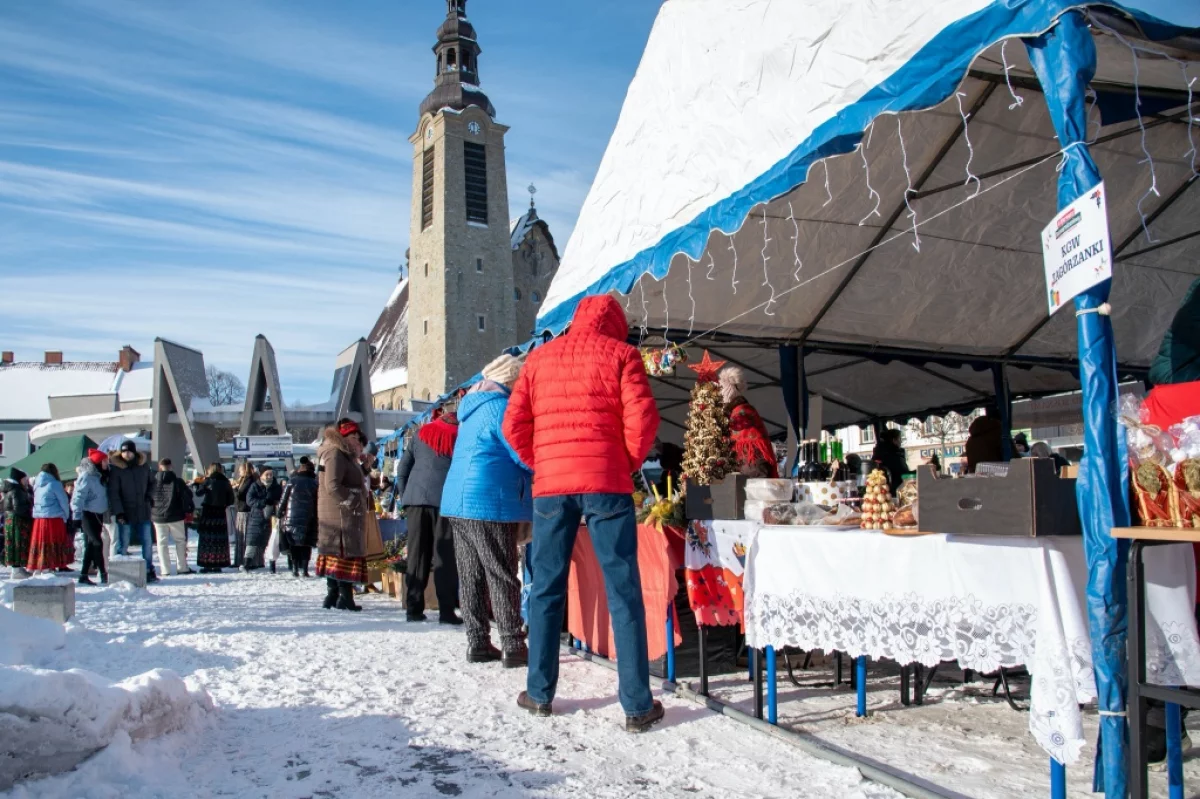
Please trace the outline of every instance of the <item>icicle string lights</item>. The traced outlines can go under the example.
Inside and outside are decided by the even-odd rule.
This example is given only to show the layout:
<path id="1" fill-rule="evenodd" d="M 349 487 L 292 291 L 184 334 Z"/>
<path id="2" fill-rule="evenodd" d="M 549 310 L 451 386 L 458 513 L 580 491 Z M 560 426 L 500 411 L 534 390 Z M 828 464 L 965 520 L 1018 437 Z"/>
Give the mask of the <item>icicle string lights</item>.
<path id="1" fill-rule="evenodd" d="M 825 207 L 832 203 L 834 199 L 830 188 L 830 179 L 828 167 L 828 159 L 822 159 L 821 163 L 824 168 L 825 176 L 824 183 L 827 194 L 827 200 L 823 203 L 822 207 Z"/>
<path id="2" fill-rule="evenodd" d="M 771 311 L 771 307 L 775 302 L 776 292 L 770 280 L 768 268 L 768 262 L 770 257 L 767 252 L 768 246 L 771 241 L 769 237 L 769 227 L 766 204 L 764 204 L 762 213 L 763 239 L 763 244 L 761 252 L 763 263 L 764 280 L 762 285 L 769 287 L 770 291 L 770 297 L 764 309 L 764 313 L 768 316 L 776 315 Z"/>
<path id="3" fill-rule="evenodd" d="M 736 279 L 736 274 L 738 263 L 738 259 L 736 247 L 734 245 L 734 240 L 732 235 L 730 234 L 728 248 L 733 256 L 733 262 L 731 278 L 733 294 L 736 294 L 738 282 Z"/>
<path id="4" fill-rule="evenodd" d="M 960 115 L 962 119 L 963 127 L 963 135 L 968 151 L 968 157 L 965 169 L 968 176 L 963 185 L 968 186 L 973 180 L 976 185 L 976 188 L 972 198 L 979 195 L 982 189 L 982 185 L 979 179 L 971 170 L 971 166 L 974 156 L 974 151 L 969 132 L 969 120 L 963 105 L 963 99 L 967 95 L 962 92 L 956 92 L 955 94 Z"/>
<path id="5" fill-rule="evenodd" d="M 687 262 L 688 266 L 687 275 L 688 294 L 691 307 L 691 311 L 689 319 L 689 329 L 688 333 L 689 337 L 693 334 L 696 309 L 696 304 L 693 293 L 692 275 L 693 261 L 688 257 Z"/>
<path id="6" fill-rule="evenodd" d="M 662 293 L 664 305 L 664 333 L 663 331 L 664 342 L 669 343 L 668 337 L 670 330 L 670 309 L 664 278 L 663 289 Z"/>
<path id="7" fill-rule="evenodd" d="M 644 273 L 638 283 L 640 291 L 642 308 L 643 314 L 640 327 L 639 342 L 639 346 L 643 343 L 648 333 L 648 306 L 645 294 L 644 284 L 645 276 Z"/>
<path id="8" fill-rule="evenodd" d="M 713 272 L 715 268 L 715 261 L 710 250 L 709 254 L 709 258 L 708 271 L 706 276 L 707 280 L 716 280 L 713 276 Z"/>
<path id="9" fill-rule="evenodd" d="M 1014 101 L 1008 106 L 1008 110 L 1012 111 L 1019 107 L 1023 106 L 1024 98 L 1016 93 L 1013 87 L 1011 79 L 1010 72 L 1013 67 L 1007 61 L 1006 54 L 1007 38 L 1002 42 L 1001 55 L 1007 87 L 1010 94 Z"/>
<path id="10" fill-rule="evenodd" d="M 791 200 L 789 203 L 789 218 L 792 223 L 794 228 L 793 243 L 793 249 L 794 263 L 797 265 L 793 275 L 795 281 L 799 281 L 799 274 L 803 266 L 802 262 L 798 253 L 799 233 L 798 221 L 796 220 Z"/>
<path id="11" fill-rule="evenodd" d="M 920 239 L 917 222 L 917 214 L 910 202 L 910 196 L 915 194 L 910 169 L 908 164 L 906 148 L 903 136 L 901 117 L 897 115 L 898 134 L 902 156 L 902 162 L 907 184 L 904 194 L 904 200 L 908 217 L 912 222 L 912 229 L 914 240 L 911 244 L 916 251 L 920 253 Z"/>
<path id="12" fill-rule="evenodd" d="M 873 197 L 875 200 L 875 206 L 867 215 L 862 218 L 858 224 L 862 226 L 873 216 L 882 218 L 879 210 L 881 203 L 881 195 L 871 186 L 870 177 L 869 164 L 866 155 L 866 151 L 869 146 L 873 133 L 874 119 L 867 128 L 867 134 L 865 139 L 859 148 L 865 174 L 866 185 L 869 193 L 869 198 Z"/>

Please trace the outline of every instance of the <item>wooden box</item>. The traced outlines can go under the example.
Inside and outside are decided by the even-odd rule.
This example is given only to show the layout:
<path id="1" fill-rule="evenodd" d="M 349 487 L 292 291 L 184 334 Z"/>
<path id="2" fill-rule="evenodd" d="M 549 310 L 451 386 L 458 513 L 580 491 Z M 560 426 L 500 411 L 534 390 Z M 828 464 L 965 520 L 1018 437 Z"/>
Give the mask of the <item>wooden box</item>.
<path id="1" fill-rule="evenodd" d="M 705 486 L 688 480 L 686 490 L 685 515 L 688 520 L 739 520 L 744 518 L 744 507 L 746 499 L 746 478 L 739 474 L 730 474 L 721 481 Z"/>
<path id="2" fill-rule="evenodd" d="M 1057 535 L 1081 535 L 1081 526 L 1075 492 L 1076 479 L 1056 477 L 1053 459 L 1024 458 L 1011 461 L 1007 477 L 988 477 L 953 479 L 936 477 L 931 467 L 923 466 L 918 469 L 919 518 L 921 531 L 948 534 L 1027 537 Z"/>

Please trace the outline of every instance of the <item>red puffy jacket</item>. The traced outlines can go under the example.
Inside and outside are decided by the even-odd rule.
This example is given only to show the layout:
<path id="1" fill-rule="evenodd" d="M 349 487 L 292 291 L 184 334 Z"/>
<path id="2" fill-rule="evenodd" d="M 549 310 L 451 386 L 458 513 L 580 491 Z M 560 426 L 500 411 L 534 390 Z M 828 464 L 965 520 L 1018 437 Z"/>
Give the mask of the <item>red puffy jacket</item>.
<path id="1" fill-rule="evenodd" d="M 512 392 L 502 429 L 506 439 L 523 462 L 534 471 L 534 497 L 572 494 L 633 493 L 632 472 L 640 469 L 654 442 L 660 419 L 639 351 L 625 342 L 629 327 L 619 303 L 609 295 L 585 297 L 578 305 L 569 332 L 531 352 Z"/>

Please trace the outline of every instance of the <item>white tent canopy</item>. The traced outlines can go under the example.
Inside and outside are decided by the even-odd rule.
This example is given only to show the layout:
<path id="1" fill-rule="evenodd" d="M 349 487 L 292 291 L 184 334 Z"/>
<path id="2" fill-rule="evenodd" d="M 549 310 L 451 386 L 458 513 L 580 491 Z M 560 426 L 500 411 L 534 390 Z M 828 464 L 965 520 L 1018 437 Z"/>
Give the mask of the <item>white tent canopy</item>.
<path id="1" fill-rule="evenodd" d="M 784 4 L 760 0 L 668 0 L 662 7 L 613 136 L 539 320 L 550 332 L 561 332 L 580 296 L 609 291 L 622 294 L 633 329 L 649 344 L 666 336 L 741 362 L 761 385 L 752 398 L 779 432 L 786 419 L 778 387 L 780 355 L 762 345 L 803 344 L 809 392 L 825 396 L 826 426 L 981 404 L 994 392 L 992 363 L 1006 363 L 1011 393 L 1031 395 L 1075 388 L 1076 330 L 1069 309 L 1049 318 L 1039 232 L 1055 214 L 1058 143 L 1024 46 L 1017 36 L 1043 33 L 1073 2 L 842 0 Z M 1184 29 L 1200 26 L 1200 4 L 1141 0 L 1133 17 L 1093 4 L 1088 11 L 1099 56 L 1089 123 L 1090 149 L 1109 188 L 1109 215 L 1115 267 L 1110 301 L 1121 375 L 1135 378 L 1146 370 L 1187 286 L 1200 275 L 1200 194 L 1196 148 L 1200 84 L 1200 40 Z M 658 387 L 665 405 L 683 397 L 690 379 Z M 667 419 L 681 424 L 686 406 L 668 406 Z"/>

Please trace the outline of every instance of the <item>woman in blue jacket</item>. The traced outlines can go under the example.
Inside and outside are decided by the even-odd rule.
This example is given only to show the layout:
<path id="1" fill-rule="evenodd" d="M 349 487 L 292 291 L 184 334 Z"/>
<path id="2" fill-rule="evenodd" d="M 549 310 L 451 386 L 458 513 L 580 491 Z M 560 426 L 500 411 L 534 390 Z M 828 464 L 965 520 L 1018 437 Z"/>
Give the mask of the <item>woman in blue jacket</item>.
<path id="1" fill-rule="evenodd" d="M 70 502 L 60 481 L 57 466 L 47 462 L 34 480 L 33 531 L 27 567 L 30 572 L 61 571 L 70 571 L 70 565 L 74 558 L 74 545 L 67 531 L 67 523 L 71 517 Z"/>
<path id="2" fill-rule="evenodd" d="M 517 534 L 519 524 L 532 520 L 531 476 L 505 441 L 501 428 L 510 393 L 522 363 L 511 355 L 502 355 L 483 369 L 483 377 L 460 402 L 458 413 L 460 427 L 442 497 L 441 516 L 449 520 L 454 534 L 463 620 L 468 640 L 467 662 L 476 663 L 501 660 L 507 669 L 525 666 L 528 658 L 520 612 L 520 586 L 517 576 Z M 488 597 L 500 631 L 502 652 L 491 645 L 488 618 Z"/>
<path id="3" fill-rule="evenodd" d="M 102 584 L 106 584 L 108 580 L 104 555 L 103 532 L 104 517 L 108 512 L 107 478 L 109 465 L 107 455 L 98 449 L 90 449 L 77 470 L 77 478 L 71 500 L 71 506 L 75 520 L 80 523 L 84 537 L 84 551 L 79 580 L 79 584 L 94 585 L 89 576 L 93 567 L 97 568 Z"/>

